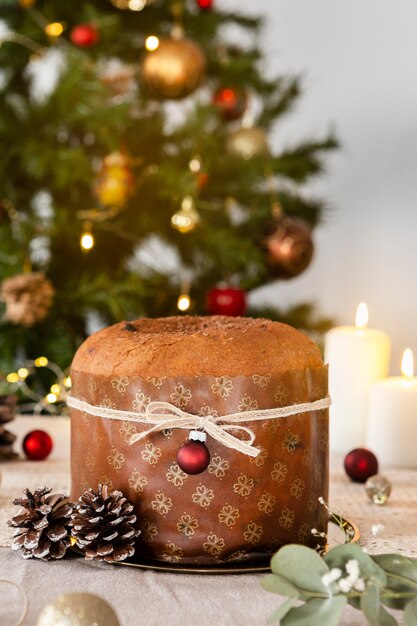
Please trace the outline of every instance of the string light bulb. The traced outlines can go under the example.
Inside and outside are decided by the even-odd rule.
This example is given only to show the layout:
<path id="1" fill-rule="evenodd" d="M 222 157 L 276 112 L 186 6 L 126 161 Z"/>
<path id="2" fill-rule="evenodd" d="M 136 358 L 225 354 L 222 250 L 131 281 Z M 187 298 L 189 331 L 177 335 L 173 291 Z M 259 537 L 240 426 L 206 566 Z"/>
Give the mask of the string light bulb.
<path id="1" fill-rule="evenodd" d="M 83 251 L 87 251 L 91 250 L 94 246 L 94 242 L 95 243 L 93 234 L 90 232 L 83 232 L 80 238 L 80 244 L 81 248 Z"/>
<path id="2" fill-rule="evenodd" d="M 50 388 L 51 393 L 55 394 L 58 397 L 60 395 L 61 391 L 61 387 L 59 384 L 55 383 Z"/>
<path id="3" fill-rule="evenodd" d="M 46 25 L 44 31 L 45 29 L 45 32 L 48 36 L 57 38 L 58 37 L 63 33 L 64 29 L 63 24 L 59 22 L 53 22 Z"/>
<path id="4" fill-rule="evenodd" d="M 178 298 L 177 303 L 177 307 L 179 311 L 184 312 L 188 310 L 190 308 L 191 302 L 190 296 L 187 294 L 181 294 Z"/>
<path id="5" fill-rule="evenodd" d="M 21 380 L 25 380 L 28 376 L 29 374 L 29 370 L 26 368 L 23 367 L 19 369 L 17 373 L 19 377 Z"/>
<path id="6" fill-rule="evenodd" d="M 190 171 L 194 173 L 198 173 L 201 169 L 202 163 L 201 165 L 201 160 L 197 157 L 193 157 L 189 162 L 189 167 Z"/>
<path id="7" fill-rule="evenodd" d="M 49 362 L 47 358 L 43 356 L 41 356 L 36 359 L 35 359 L 34 363 L 36 367 L 45 367 L 47 366 Z"/>
<path id="8" fill-rule="evenodd" d="M 19 375 L 15 372 L 12 372 L 8 374 L 6 378 L 7 382 L 12 383 L 17 383 L 20 379 Z"/>
<path id="9" fill-rule="evenodd" d="M 159 41 L 158 37 L 154 35 L 151 35 L 146 38 L 145 43 L 145 48 L 149 51 L 151 52 L 156 50 L 159 46 Z"/>
<path id="10" fill-rule="evenodd" d="M 46 401 L 51 404 L 55 403 L 57 400 L 57 395 L 51 392 L 46 395 Z"/>

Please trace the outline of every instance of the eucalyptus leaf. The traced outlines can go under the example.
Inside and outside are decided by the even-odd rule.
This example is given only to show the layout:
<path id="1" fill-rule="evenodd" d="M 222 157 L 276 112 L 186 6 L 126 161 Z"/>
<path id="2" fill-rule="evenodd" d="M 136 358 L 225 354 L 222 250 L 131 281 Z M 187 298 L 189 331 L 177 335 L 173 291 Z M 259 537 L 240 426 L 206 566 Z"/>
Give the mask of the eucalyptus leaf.
<path id="1" fill-rule="evenodd" d="M 379 555 L 373 555 L 372 558 L 385 572 L 401 576 L 403 578 L 407 578 L 416 583 L 417 583 L 417 559 L 411 559 L 399 554 L 383 554 Z M 390 579 L 389 581 L 390 587 L 392 582 Z M 416 593 L 417 591 L 417 585 L 416 588 Z"/>
<path id="2" fill-rule="evenodd" d="M 373 584 L 369 584 L 362 595 L 360 602 L 360 606 L 364 614 L 371 626 L 396 626 L 397 622 L 393 616 L 388 613 L 380 603 L 380 593 L 378 587 Z"/>
<path id="3" fill-rule="evenodd" d="M 387 577 L 384 571 L 368 554 L 363 551 L 359 545 L 353 544 L 344 544 L 331 549 L 323 558 L 329 568 L 339 567 L 343 570 L 348 560 L 353 559 L 358 561 L 361 576 L 374 582 L 379 587 L 383 587 L 387 585 Z"/>
<path id="4" fill-rule="evenodd" d="M 310 600 L 301 606 L 291 609 L 281 621 L 281 626 L 338 626 L 343 610 L 347 603 L 346 597 L 342 595 L 332 597 L 323 599 L 315 598 Z"/>
<path id="5" fill-rule="evenodd" d="M 293 606 L 296 601 L 296 597 L 290 597 L 277 608 L 274 612 L 268 619 L 267 623 L 272 624 L 279 623 L 282 619 L 290 610 Z"/>
<path id="6" fill-rule="evenodd" d="M 300 594 L 297 588 L 290 582 L 284 577 L 277 574 L 269 574 L 263 578 L 261 582 L 261 586 L 267 591 L 291 598 L 298 598 Z"/>
<path id="7" fill-rule="evenodd" d="M 408 603 L 404 611 L 404 626 L 417 626 L 417 598 Z"/>
<path id="8" fill-rule="evenodd" d="M 329 568 L 320 556 L 312 549 L 299 545 L 290 544 L 281 548 L 273 557 L 271 561 L 271 569 L 274 574 L 278 574 L 285 578 L 292 583 L 301 591 L 303 590 L 322 594 L 329 595 L 329 591 L 322 581 L 322 576 L 328 572 Z"/>

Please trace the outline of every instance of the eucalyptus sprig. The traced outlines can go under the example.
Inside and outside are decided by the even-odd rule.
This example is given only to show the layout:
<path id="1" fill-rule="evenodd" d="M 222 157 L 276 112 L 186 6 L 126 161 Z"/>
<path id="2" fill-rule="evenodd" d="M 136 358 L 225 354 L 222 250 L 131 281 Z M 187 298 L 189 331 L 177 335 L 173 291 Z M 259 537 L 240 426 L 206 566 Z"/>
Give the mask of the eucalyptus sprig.
<path id="1" fill-rule="evenodd" d="M 264 589 L 287 598 L 271 616 L 267 623 L 285 626 L 337 626 L 340 622 L 344 607 L 348 604 L 362 611 L 371 626 L 396 626 L 398 621 L 383 607 L 403 610 L 403 626 L 417 626 L 417 560 L 396 554 L 369 555 L 357 544 L 345 544 L 331 549 L 322 557 L 315 550 L 299 545 L 286 545 L 273 556 L 271 563 L 272 574 L 266 576 L 261 583 Z"/>

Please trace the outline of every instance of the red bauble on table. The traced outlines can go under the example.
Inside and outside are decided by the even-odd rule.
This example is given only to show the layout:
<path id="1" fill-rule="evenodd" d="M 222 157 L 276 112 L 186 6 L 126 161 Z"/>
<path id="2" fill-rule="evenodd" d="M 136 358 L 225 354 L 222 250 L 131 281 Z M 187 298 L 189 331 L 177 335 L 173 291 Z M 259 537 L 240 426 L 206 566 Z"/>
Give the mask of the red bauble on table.
<path id="1" fill-rule="evenodd" d="M 208 311 L 210 315 L 241 316 L 245 313 L 246 307 L 246 292 L 241 289 L 233 287 L 217 287 L 212 289 L 208 292 L 207 301 Z"/>
<path id="2" fill-rule="evenodd" d="M 52 439 L 48 433 L 42 430 L 33 430 L 26 435 L 23 441 L 22 445 L 24 452 L 28 459 L 37 461 L 39 460 L 43 460 L 48 457 L 53 447 Z"/>
<path id="3" fill-rule="evenodd" d="M 289 279 L 299 275 L 307 268 L 313 258 L 314 248 L 310 225 L 302 219 L 287 217 L 283 217 L 272 225 L 266 235 L 264 242 L 267 255 L 266 261 L 271 272 L 276 278 Z"/>
<path id="4" fill-rule="evenodd" d="M 226 121 L 233 121 L 239 119 L 245 111 L 247 106 L 247 96 L 245 92 L 236 88 L 228 87 L 224 87 L 216 90 L 213 95 L 212 101 L 218 110 L 222 118 Z"/>
<path id="5" fill-rule="evenodd" d="M 79 47 L 88 47 L 92 46 L 98 42 L 100 36 L 98 28 L 92 24 L 79 24 L 73 28 L 70 34 L 70 38 L 71 42 Z"/>
<path id="6" fill-rule="evenodd" d="M 199 8 L 204 11 L 210 10 L 213 6 L 214 2 L 214 0 L 196 0 L 196 3 Z"/>
<path id="7" fill-rule="evenodd" d="M 365 483 L 369 477 L 376 475 L 378 472 L 378 460 L 373 452 L 365 448 L 357 448 L 350 451 L 346 456 L 344 462 L 345 471 L 352 480 L 356 482 Z"/>
<path id="8" fill-rule="evenodd" d="M 189 441 L 181 446 L 177 453 L 176 459 L 179 466 L 187 475 L 195 475 L 201 473 L 206 469 L 210 462 L 210 454 L 205 444 L 206 438 L 206 434 L 199 431 L 191 431 L 189 437 Z"/>

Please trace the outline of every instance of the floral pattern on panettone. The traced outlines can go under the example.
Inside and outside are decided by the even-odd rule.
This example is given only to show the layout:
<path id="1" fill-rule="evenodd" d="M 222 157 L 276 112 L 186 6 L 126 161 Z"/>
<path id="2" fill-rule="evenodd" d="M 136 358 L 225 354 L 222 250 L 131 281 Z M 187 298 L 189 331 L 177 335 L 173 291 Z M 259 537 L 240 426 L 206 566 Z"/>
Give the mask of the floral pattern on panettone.
<path id="1" fill-rule="evenodd" d="M 317 505 L 318 496 L 328 496 L 328 410 L 323 410 L 284 418 L 244 423 L 255 433 L 259 456 L 253 458 L 224 446 L 208 436 L 206 444 L 211 454 L 210 464 L 202 475 L 188 475 L 176 464 L 176 453 L 187 437 L 187 431 L 179 429 L 153 433 L 139 442 L 129 445 L 130 437 L 146 428 L 128 419 L 122 421 L 86 416 L 82 411 L 72 410 L 72 497 L 77 498 L 87 487 L 101 481 L 123 492 L 135 506 L 141 534 L 137 540 L 137 553 L 173 563 L 213 563 L 269 554 L 285 543 L 301 542 L 315 547 L 316 539 L 310 533 L 312 527 L 324 532 L 328 526 L 325 508 Z M 179 377 L 175 378 L 87 376 L 72 372 L 73 395 L 91 404 L 128 411 L 143 411 L 152 400 L 169 402 L 195 415 L 219 415 L 318 400 L 327 396 L 327 370 L 324 366 L 278 375 Z"/>

